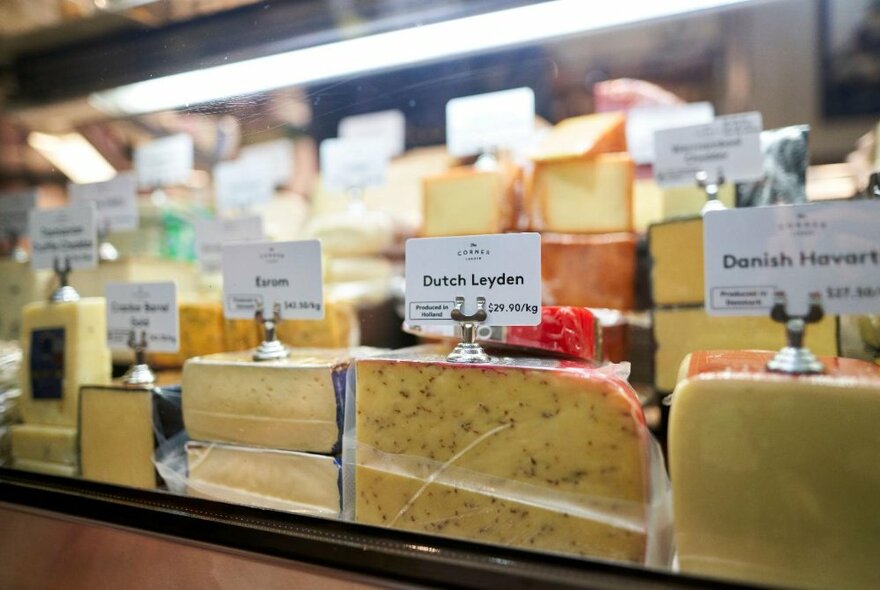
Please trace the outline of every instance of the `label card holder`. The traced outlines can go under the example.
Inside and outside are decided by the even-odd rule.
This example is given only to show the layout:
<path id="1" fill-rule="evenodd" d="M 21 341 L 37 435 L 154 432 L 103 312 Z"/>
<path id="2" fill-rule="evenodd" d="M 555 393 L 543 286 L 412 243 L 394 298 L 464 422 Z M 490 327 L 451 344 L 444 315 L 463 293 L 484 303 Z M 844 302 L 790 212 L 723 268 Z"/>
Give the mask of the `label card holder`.
<path id="1" fill-rule="evenodd" d="M 486 318 L 483 325 L 536 325 L 540 323 L 541 289 L 541 270 L 540 235 L 535 233 L 481 235 L 441 238 L 416 238 L 407 241 L 405 266 L 406 284 L 406 301 L 405 322 L 412 324 L 457 324 L 452 315 L 457 298 L 464 298 L 463 313 L 471 314 L 475 313 L 478 299 L 485 298 Z"/>
<path id="2" fill-rule="evenodd" d="M 324 140 L 320 146 L 320 154 L 322 181 L 329 190 L 342 192 L 384 185 L 389 158 L 386 144 L 380 139 L 357 137 L 359 138 L 333 138 Z"/>
<path id="3" fill-rule="evenodd" d="M 132 231 L 137 230 L 139 218 L 137 206 L 137 181 L 133 172 L 121 172 L 108 181 L 94 183 L 80 184 L 72 183 L 68 184 L 68 191 L 72 205 L 76 205 L 90 202 L 94 203 L 96 209 L 98 229 L 103 232 Z"/>
<path id="4" fill-rule="evenodd" d="M 386 144 L 389 159 L 400 155 L 405 151 L 405 137 L 406 129 L 405 116 L 400 110 L 390 110 L 346 117 L 341 120 L 338 127 L 338 136 L 343 139 L 356 138 L 376 138 Z"/>
<path id="5" fill-rule="evenodd" d="M 67 260 L 71 269 L 81 269 L 94 268 L 98 263 L 96 215 L 95 207 L 91 204 L 43 210 L 31 210 L 29 217 L 29 233 L 31 241 L 31 269 L 54 269 L 56 260 L 63 266 Z"/>
<path id="6" fill-rule="evenodd" d="M 246 209 L 254 205 L 270 202 L 274 196 L 274 182 L 267 164 L 253 159 L 241 159 L 218 163 L 213 170 L 213 176 L 215 200 L 219 211 L 232 211 Z"/>
<path id="7" fill-rule="evenodd" d="M 714 106 L 709 102 L 699 102 L 680 105 L 648 106 L 635 107 L 627 113 L 626 124 L 626 134 L 627 150 L 636 164 L 651 164 L 655 161 L 654 134 L 659 130 L 684 127 L 711 123 L 714 118 Z"/>
<path id="8" fill-rule="evenodd" d="M 194 224 L 196 240 L 196 253 L 200 268 L 204 272 L 214 272 L 222 270 L 222 247 L 224 243 L 261 241 L 264 237 L 262 217 L 255 215 L 228 219 L 197 219 Z"/>
<path id="9" fill-rule="evenodd" d="M 111 283 L 106 285 L 105 290 L 107 313 L 108 346 L 115 350 L 129 350 L 132 334 L 137 342 L 145 335 L 147 352 L 173 353 L 179 351 L 179 324 L 176 283 L 170 282 L 134 283 Z"/>
<path id="10" fill-rule="evenodd" d="M 452 99 L 446 104 L 446 123 L 447 147 L 450 154 L 457 157 L 464 157 L 488 152 L 501 148 L 514 148 L 527 143 L 532 139 L 535 128 L 535 102 L 534 91 L 527 87 L 519 88 Z"/>
<path id="11" fill-rule="evenodd" d="M 37 189 L 26 190 L 0 193 L 0 235 L 0 239 L 13 235 L 20 237 L 27 235 L 29 228 L 29 212 L 37 207 Z"/>
<path id="12" fill-rule="evenodd" d="M 135 148 L 133 159 L 139 185 L 142 189 L 150 189 L 159 187 L 184 184 L 188 181 L 194 166 L 194 144 L 193 139 L 189 134 L 182 133 L 157 139 Z"/>

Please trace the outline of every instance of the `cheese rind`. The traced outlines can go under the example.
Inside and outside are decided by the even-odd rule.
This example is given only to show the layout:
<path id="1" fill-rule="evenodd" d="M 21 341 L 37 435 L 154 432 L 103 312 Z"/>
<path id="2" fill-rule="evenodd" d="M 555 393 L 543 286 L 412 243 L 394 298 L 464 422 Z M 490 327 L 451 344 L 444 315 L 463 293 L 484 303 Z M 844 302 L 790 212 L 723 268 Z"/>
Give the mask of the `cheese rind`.
<path id="1" fill-rule="evenodd" d="M 74 467 L 78 465 L 77 432 L 76 428 L 46 426 L 33 424 L 18 424 L 10 427 L 10 433 L 13 457 L 17 460 L 26 460 L 69 465 Z"/>
<path id="2" fill-rule="evenodd" d="M 339 460 L 333 456 L 191 441 L 186 446 L 188 467 L 187 488 L 190 495 L 216 500 L 321 516 L 338 517 L 341 509 L 341 472 Z"/>
<path id="3" fill-rule="evenodd" d="M 259 362 L 252 361 L 252 352 L 224 353 L 191 359 L 183 367 L 183 417 L 188 434 L 195 440 L 215 441 L 287 450 L 332 453 L 337 449 L 340 436 L 345 377 L 348 359 L 343 351 L 294 349 L 287 359 Z"/>
<path id="4" fill-rule="evenodd" d="M 382 359 L 364 359 L 357 361 L 356 432 L 356 520 L 363 522 L 547 550 L 643 562 L 646 550 L 647 523 L 643 520 L 634 529 L 613 524 L 636 505 L 644 518 L 643 504 L 649 502 L 647 435 L 637 398 L 626 383 L 609 374 L 591 371 L 580 363 L 519 359 L 494 365 L 456 365 L 434 356 L 408 360 L 403 353 Z M 489 486 L 459 484 L 437 477 L 453 468 L 458 473 L 475 473 L 474 480 L 497 479 L 539 492 L 535 494 L 504 497 Z M 587 518 L 548 499 L 561 493 L 605 503 L 597 518 Z M 421 459 L 441 468 L 407 472 L 394 467 L 396 456 L 402 464 Z M 373 460 L 377 452 L 391 457 L 392 466 Z"/>
<path id="5" fill-rule="evenodd" d="M 777 586 L 811 588 L 877 588 L 880 584 L 877 551 L 880 541 L 880 465 L 872 459 L 880 446 L 880 369 L 869 362 L 821 357 L 830 373 L 816 376 L 792 376 L 766 373 L 762 368 L 774 353 L 751 351 L 715 351 L 698 354 L 684 366 L 687 377 L 676 389 L 670 420 L 669 456 L 675 507 L 675 533 L 679 564 L 683 572 Z"/>
<path id="6" fill-rule="evenodd" d="M 619 233 L 593 236 L 581 236 L 554 234 L 542 235 L 541 252 L 543 302 L 548 305 L 560 305 L 605 308 L 625 310 L 632 309 L 635 300 L 636 240 L 634 234 Z"/>
<path id="7" fill-rule="evenodd" d="M 76 302 L 62 303 L 35 302 L 27 305 L 23 310 L 22 341 L 23 358 L 21 412 L 26 423 L 73 427 L 77 425 L 79 387 L 85 383 L 100 384 L 109 383 L 111 375 L 110 351 L 106 346 L 106 325 L 105 302 L 104 298 L 84 298 Z M 35 333 L 38 339 L 35 349 L 33 340 Z"/>

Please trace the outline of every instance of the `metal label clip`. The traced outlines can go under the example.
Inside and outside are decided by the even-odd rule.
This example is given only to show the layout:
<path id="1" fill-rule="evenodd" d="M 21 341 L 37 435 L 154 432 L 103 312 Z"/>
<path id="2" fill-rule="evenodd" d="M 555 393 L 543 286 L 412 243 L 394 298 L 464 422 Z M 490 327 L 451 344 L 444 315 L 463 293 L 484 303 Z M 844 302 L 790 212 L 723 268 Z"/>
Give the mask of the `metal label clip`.
<path id="1" fill-rule="evenodd" d="M 70 261 L 69 257 L 65 257 L 63 268 L 59 258 L 55 257 L 53 261 L 53 269 L 59 281 L 59 286 L 52 294 L 49 301 L 53 303 L 70 302 L 78 301 L 80 297 L 76 290 L 69 284 L 69 275 L 71 271 Z"/>
<path id="2" fill-rule="evenodd" d="M 706 202 L 701 210 L 701 215 L 705 215 L 708 211 L 725 210 L 728 208 L 719 200 L 720 185 L 724 184 L 723 172 L 719 170 L 715 178 L 710 180 L 708 173 L 704 170 L 696 173 L 695 180 L 698 187 L 705 192 L 706 198 Z"/>
<path id="3" fill-rule="evenodd" d="M 122 382 L 127 385 L 151 385 L 155 383 L 155 376 L 146 361 L 146 351 L 148 344 L 146 332 L 142 330 L 140 341 L 137 341 L 135 331 L 131 330 L 129 334 L 128 346 L 135 352 L 135 363 L 131 365 L 122 378 Z"/>
<path id="4" fill-rule="evenodd" d="M 254 353 L 253 360 L 258 361 L 264 361 L 275 360 L 285 358 L 289 355 L 289 351 L 277 338 L 276 329 L 281 320 L 281 307 L 280 303 L 276 302 L 273 307 L 273 312 L 272 317 L 268 318 L 264 317 L 262 304 L 259 305 L 255 313 L 255 320 L 262 326 L 264 334 L 263 340 Z"/>
<path id="5" fill-rule="evenodd" d="M 814 356 L 812 352 L 803 346 L 804 335 L 807 324 L 819 322 L 824 316 L 820 294 L 816 292 L 809 294 L 809 308 L 807 314 L 802 316 L 790 315 L 787 310 L 787 300 L 784 292 L 778 291 L 774 295 L 774 304 L 771 310 L 771 317 L 774 321 L 785 324 L 787 343 L 767 365 L 769 371 L 796 375 L 801 374 L 814 374 L 823 373 L 825 369 L 821 362 Z"/>
<path id="6" fill-rule="evenodd" d="M 491 362 L 491 358 L 487 355 L 482 347 L 477 341 L 477 331 L 480 323 L 486 321 L 487 317 L 485 297 L 479 296 L 477 300 L 477 311 L 471 315 L 463 313 L 464 297 L 456 297 L 454 307 L 451 313 L 451 319 L 459 323 L 461 334 L 461 340 L 447 357 L 447 361 L 457 363 L 468 363 L 479 364 Z"/>

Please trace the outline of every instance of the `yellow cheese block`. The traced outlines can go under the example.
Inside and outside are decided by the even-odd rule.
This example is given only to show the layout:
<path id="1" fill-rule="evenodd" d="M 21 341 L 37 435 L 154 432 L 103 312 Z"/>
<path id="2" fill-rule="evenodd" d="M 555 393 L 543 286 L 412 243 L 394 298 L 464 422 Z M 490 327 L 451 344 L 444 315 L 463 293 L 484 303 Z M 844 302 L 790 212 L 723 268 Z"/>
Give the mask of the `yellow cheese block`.
<path id="1" fill-rule="evenodd" d="M 651 279 L 652 301 L 656 306 L 691 304 L 702 304 L 704 297 L 703 220 L 698 216 L 651 225 L 649 229 L 649 251 L 652 262 Z"/>
<path id="2" fill-rule="evenodd" d="M 17 460 L 28 460 L 77 466 L 78 462 L 77 439 L 77 428 L 47 426 L 32 424 L 19 424 L 11 426 L 10 431 L 12 456 Z"/>
<path id="3" fill-rule="evenodd" d="M 335 452 L 339 442 L 346 370 L 349 358 L 345 351 L 294 349 L 288 358 L 271 361 L 255 362 L 250 351 L 217 354 L 188 360 L 183 369 L 183 416 L 186 429 L 192 439 L 224 442 L 280 449 L 327 453 Z"/>
<path id="4" fill-rule="evenodd" d="M 187 488 L 189 495 L 234 503 L 326 517 L 339 517 L 341 505 L 341 471 L 338 459 L 331 456 L 192 441 L 186 445 L 188 467 Z"/>
<path id="5" fill-rule="evenodd" d="M 96 268 L 73 271 L 70 275 L 70 283 L 82 297 L 104 297 L 106 284 L 120 282 L 145 282 L 172 281 L 176 283 L 179 295 L 198 292 L 198 275 L 196 267 L 192 263 L 153 258 L 141 257 L 143 258 L 122 258 L 116 261 L 101 262 Z"/>
<path id="6" fill-rule="evenodd" d="M 97 298 L 83 298 L 77 302 L 55 303 L 34 302 L 24 308 L 22 330 L 22 350 L 21 411 L 25 423 L 73 427 L 77 426 L 79 387 L 85 383 L 101 384 L 109 383 L 111 374 L 110 352 L 106 345 L 106 328 L 105 299 Z"/>
<path id="7" fill-rule="evenodd" d="M 671 392 L 676 384 L 679 367 L 687 354 L 700 350 L 733 349 L 752 349 L 775 350 L 782 348 L 786 344 L 784 326 L 766 317 L 724 317 L 707 315 L 702 307 L 655 309 L 653 313 L 653 325 L 655 345 L 655 386 L 658 391 Z M 837 354 L 837 319 L 833 316 L 827 316 L 818 323 L 810 325 L 806 331 L 805 345 L 816 354 L 833 356 Z"/>
<path id="8" fill-rule="evenodd" d="M 698 215 L 706 202 L 705 191 L 695 186 L 691 187 L 687 186 L 664 188 L 660 188 L 652 178 L 637 179 L 634 184 L 633 200 L 634 218 L 634 227 L 636 232 L 645 232 L 651 224 L 679 217 Z M 719 199 L 727 208 L 735 208 L 735 186 L 730 183 L 722 184 L 719 190 Z"/>
<path id="9" fill-rule="evenodd" d="M 321 320 L 284 320 L 277 325 L 277 338 L 290 347 L 299 348 L 347 348 L 360 344 L 360 331 L 356 311 L 352 304 L 342 301 L 327 301 L 325 305 L 325 317 Z M 263 340 L 262 328 L 253 320 L 232 319 L 224 321 L 224 330 L 225 350 L 230 351 L 237 351 L 255 348 Z"/>
<path id="10" fill-rule="evenodd" d="M 20 262 L 9 259 L 0 259 L 0 340 L 19 340 L 20 336 L 22 309 L 26 304 L 36 301 L 44 301 L 49 297 L 52 280 L 52 274 L 48 271 L 32 271 L 28 263 Z"/>
<path id="11" fill-rule="evenodd" d="M 356 437 L 356 521 L 534 549 L 641 562 L 646 558 L 647 528 L 645 505 L 649 497 L 648 436 L 636 396 L 624 381 L 571 364 L 535 361 L 510 362 L 493 366 L 452 364 L 432 355 L 416 359 L 396 356 L 357 360 Z"/>
<path id="12" fill-rule="evenodd" d="M 377 254 L 389 248 L 393 240 L 393 231 L 392 218 L 384 212 L 363 210 L 351 210 L 340 213 L 313 218 L 305 230 L 307 236 L 321 241 L 322 253 L 333 256 L 365 256 Z"/>
<path id="13" fill-rule="evenodd" d="M 860 336 L 863 342 L 880 354 L 880 315 L 867 315 L 859 317 L 858 322 Z"/>
<path id="14" fill-rule="evenodd" d="M 501 171 L 482 171 L 464 167 L 451 170 L 441 175 L 425 178 L 423 184 L 423 209 L 424 219 L 421 235 L 425 237 L 437 237 L 459 235 L 499 233 L 511 227 L 511 211 L 513 207 L 504 175 Z"/>
<path id="15" fill-rule="evenodd" d="M 874 589 L 880 587 L 880 526 L 880 464 L 876 460 L 880 447 L 880 369 L 871 363 L 846 359 L 825 359 L 828 375 L 796 377 L 766 373 L 762 368 L 774 353 L 720 352 L 701 353 L 715 368 L 693 374 L 676 387 L 669 430 L 669 456 L 675 507 L 675 532 L 678 560 L 683 572 L 782 587 Z"/>
<path id="16" fill-rule="evenodd" d="M 76 466 L 64 464 L 22 459 L 20 460 L 14 460 L 12 466 L 15 469 L 51 475 L 73 477 L 78 476 L 78 471 Z"/>
<path id="17" fill-rule="evenodd" d="M 181 367 L 185 361 L 190 358 L 226 351 L 226 343 L 224 331 L 224 324 L 223 307 L 221 302 L 212 300 L 191 300 L 178 302 L 179 329 L 180 339 L 178 353 L 148 353 L 148 360 L 149 364 L 156 368 L 166 368 Z"/>
<path id="18" fill-rule="evenodd" d="M 599 113 L 565 119 L 556 125 L 541 142 L 533 158 L 536 162 L 592 156 L 599 154 L 613 152 L 622 152 L 626 150 L 625 117 L 620 113 Z"/>
<path id="19" fill-rule="evenodd" d="M 631 232 L 633 227 L 632 194 L 634 178 L 634 164 L 626 153 L 603 154 L 591 159 L 574 158 L 544 162 L 536 162 L 527 203 L 531 218 L 530 225 L 532 229 L 557 232 L 580 233 Z"/>

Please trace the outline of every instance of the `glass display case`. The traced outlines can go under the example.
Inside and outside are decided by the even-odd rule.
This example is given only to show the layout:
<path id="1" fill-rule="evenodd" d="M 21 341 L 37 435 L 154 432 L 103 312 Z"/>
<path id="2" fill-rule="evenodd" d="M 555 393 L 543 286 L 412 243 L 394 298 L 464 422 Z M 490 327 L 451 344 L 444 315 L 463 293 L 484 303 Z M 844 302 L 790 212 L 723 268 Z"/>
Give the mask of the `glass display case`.
<path id="1" fill-rule="evenodd" d="M 880 5 L 869 0 L 626 0 L 604 5 L 568 0 L 268 0 L 44 0 L 0 5 L 0 445 L 0 586 L 100 585 L 372 587 L 877 587 L 880 582 L 880 479 L 876 422 L 880 414 Z"/>

